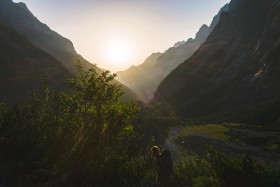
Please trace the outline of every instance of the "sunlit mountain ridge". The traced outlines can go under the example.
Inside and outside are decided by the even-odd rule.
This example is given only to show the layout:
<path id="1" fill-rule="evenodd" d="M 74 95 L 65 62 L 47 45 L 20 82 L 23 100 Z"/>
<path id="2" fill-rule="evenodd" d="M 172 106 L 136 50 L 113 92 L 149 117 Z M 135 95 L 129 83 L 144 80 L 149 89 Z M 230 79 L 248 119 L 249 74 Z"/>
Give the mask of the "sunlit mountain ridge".
<path id="1" fill-rule="evenodd" d="M 199 47 L 205 40 L 212 31 L 218 22 L 221 13 L 228 10 L 228 3 L 225 6 L 221 8 L 218 14 L 214 17 L 212 22 L 210 26 L 204 25 L 201 26 L 194 39 L 190 38 L 185 42 L 180 43 L 180 45 L 175 46 L 168 49 L 162 54 L 159 53 L 153 54 L 142 64 L 137 66 L 133 66 L 128 69 L 124 71 L 117 72 L 117 77 L 115 78 L 134 91 L 138 96 L 141 101 L 147 102 L 151 100 L 158 86 L 163 79 L 173 70 L 180 64 L 192 55 Z"/>

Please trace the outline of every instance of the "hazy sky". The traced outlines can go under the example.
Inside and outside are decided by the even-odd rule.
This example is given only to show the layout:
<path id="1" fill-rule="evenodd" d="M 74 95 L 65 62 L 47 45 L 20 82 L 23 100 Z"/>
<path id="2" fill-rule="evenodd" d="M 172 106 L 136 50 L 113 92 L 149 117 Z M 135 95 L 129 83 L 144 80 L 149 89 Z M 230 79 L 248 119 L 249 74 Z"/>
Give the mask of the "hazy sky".
<path id="1" fill-rule="evenodd" d="M 52 29 L 73 42 L 77 52 L 92 63 L 96 63 L 99 67 L 110 70 L 114 72 L 125 69 L 132 65 L 137 65 L 142 63 L 152 52 L 162 52 L 171 47 L 178 41 L 182 41 L 194 36 L 202 24 L 209 25 L 213 17 L 223 5 L 231 0 L 14 0 L 14 2 L 24 2 L 34 15 L 42 22 L 46 24 Z"/>

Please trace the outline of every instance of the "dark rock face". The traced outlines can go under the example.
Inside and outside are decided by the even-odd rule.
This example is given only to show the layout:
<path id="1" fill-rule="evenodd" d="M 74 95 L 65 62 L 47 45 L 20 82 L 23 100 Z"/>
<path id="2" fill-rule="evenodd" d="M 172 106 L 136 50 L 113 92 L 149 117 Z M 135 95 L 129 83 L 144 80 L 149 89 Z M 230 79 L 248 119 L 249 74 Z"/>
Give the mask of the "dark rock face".
<path id="1" fill-rule="evenodd" d="M 173 70 L 180 64 L 190 57 L 199 47 L 205 40 L 212 31 L 218 22 L 220 17 L 221 12 L 228 10 L 228 4 L 222 8 L 218 14 L 214 17 L 210 27 L 203 25 L 197 33 L 195 39 L 189 39 L 185 42 L 179 42 L 175 44 L 175 47 L 171 47 L 162 54 L 158 53 L 152 55 L 142 64 L 138 66 L 134 66 L 124 71 L 117 73 L 117 80 L 124 84 L 133 90 L 138 96 L 142 101 L 146 102 L 151 100 L 158 86 L 163 79 Z"/>
<path id="2" fill-rule="evenodd" d="M 266 1 L 258 0 L 232 0 L 229 6 L 229 12 L 223 12 L 219 22 L 213 31 L 195 54 L 190 58 L 180 65 L 169 75 L 165 79 L 160 85 L 155 95 L 153 103 L 160 106 L 167 102 L 174 109 L 176 113 L 182 116 L 205 116 L 217 112 L 221 112 L 244 107 L 248 107 L 267 102 L 276 99 L 280 97 L 280 12 L 280 2 L 277 0 L 270 0 Z"/>

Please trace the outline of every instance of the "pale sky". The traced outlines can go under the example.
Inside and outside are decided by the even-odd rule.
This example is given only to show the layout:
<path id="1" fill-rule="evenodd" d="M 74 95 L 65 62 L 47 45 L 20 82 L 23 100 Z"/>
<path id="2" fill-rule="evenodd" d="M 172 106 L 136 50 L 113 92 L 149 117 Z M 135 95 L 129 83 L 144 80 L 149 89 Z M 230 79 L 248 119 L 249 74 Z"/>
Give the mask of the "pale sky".
<path id="1" fill-rule="evenodd" d="M 132 65 L 140 65 L 152 52 L 163 52 L 177 42 L 193 37 L 202 24 L 210 24 L 214 15 L 216 15 L 221 7 L 231 0 L 14 0 L 14 2 L 24 2 L 32 13 L 42 22 L 46 24 L 53 30 L 72 41 L 77 52 L 90 62 L 97 64 L 97 66 L 114 72 L 126 69 Z"/>

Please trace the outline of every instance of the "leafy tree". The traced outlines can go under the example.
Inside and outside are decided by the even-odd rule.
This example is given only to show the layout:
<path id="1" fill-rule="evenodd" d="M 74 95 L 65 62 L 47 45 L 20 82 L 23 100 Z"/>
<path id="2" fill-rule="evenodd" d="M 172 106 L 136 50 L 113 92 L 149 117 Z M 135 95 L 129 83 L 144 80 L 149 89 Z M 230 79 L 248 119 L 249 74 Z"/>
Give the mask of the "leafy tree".
<path id="1" fill-rule="evenodd" d="M 138 110 L 134 102 L 125 102 L 121 100 L 122 91 L 120 86 L 112 82 L 115 76 L 106 71 L 100 74 L 96 72 L 95 66 L 87 70 L 78 65 L 78 72 L 77 76 L 69 81 L 69 92 L 64 92 L 60 93 L 55 90 L 47 86 L 46 81 L 43 81 L 40 88 L 33 94 L 27 102 L 10 107 L 4 104 L 0 104 L 0 151 L 5 151 L 8 157 L 16 161 L 15 167 L 13 170 L 17 172 L 23 169 L 27 173 L 42 182 L 43 181 L 53 180 L 60 177 L 62 173 L 66 173 L 69 177 L 68 182 L 72 184 L 87 182 L 93 185 L 111 185 L 108 183 L 124 183 L 119 175 L 126 172 L 129 167 L 126 163 L 133 163 L 134 158 L 141 152 L 138 146 L 140 137 L 141 127 L 136 121 Z"/>
<path id="2" fill-rule="evenodd" d="M 77 159 L 79 167 L 90 175 L 89 178 L 94 174 L 96 176 L 102 175 L 103 170 L 104 174 L 100 178 L 113 176 L 117 178 L 117 174 L 120 168 L 120 164 L 127 159 L 127 155 L 135 149 L 132 143 L 136 142 L 132 139 L 136 137 L 135 130 L 136 126 L 132 124 L 137 114 L 138 110 L 134 102 L 123 102 L 121 99 L 122 92 L 120 86 L 113 83 L 115 75 L 111 75 L 109 71 L 104 71 L 99 76 L 94 66 L 86 71 L 79 65 L 77 65 L 78 75 L 70 81 L 71 94 L 64 94 L 64 100 L 67 106 L 67 111 L 63 112 L 67 115 L 69 121 L 76 123 L 71 125 L 79 127 L 75 134 L 78 135 L 70 158 L 72 165 Z M 80 164 L 84 161 L 84 164 Z"/>

